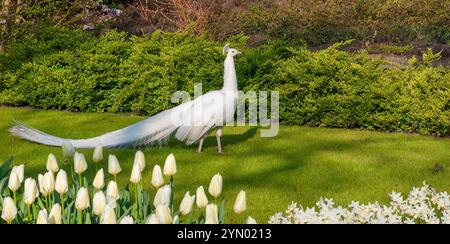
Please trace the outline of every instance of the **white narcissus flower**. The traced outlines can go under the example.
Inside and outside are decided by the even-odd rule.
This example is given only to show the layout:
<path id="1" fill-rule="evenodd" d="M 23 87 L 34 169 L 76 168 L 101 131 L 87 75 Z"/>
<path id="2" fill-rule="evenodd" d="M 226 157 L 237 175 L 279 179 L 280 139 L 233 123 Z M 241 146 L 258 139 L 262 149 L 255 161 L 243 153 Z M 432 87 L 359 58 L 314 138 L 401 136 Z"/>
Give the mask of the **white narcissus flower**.
<path id="1" fill-rule="evenodd" d="M 132 170 L 132 172 L 130 178 L 130 182 L 132 182 L 134 184 L 138 184 L 141 180 L 142 179 L 141 174 L 141 169 L 139 164 L 134 164 Z"/>
<path id="2" fill-rule="evenodd" d="M 95 177 L 93 182 L 93 186 L 98 190 L 101 190 L 104 186 L 105 182 L 104 181 L 104 174 L 103 169 L 100 169 L 97 173 Z"/>
<path id="3" fill-rule="evenodd" d="M 8 223 L 10 223 L 16 218 L 17 212 L 17 208 L 15 204 L 13 199 L 11 197 L 7 197 L 3 199 L 2 211 L 1 218 Z"/>
<path id="4" fill-rule="evenodd" d="M 109 155 L 108 162 L 108 171 L 111 175 L 115 176 L 119 174 L 121 172 L 121 168 L 119 162 L 119 161 L 115 155 Z"/>
<path id="5" fill-rule="evenodd" d="M 120 224 L 134 224 L 134 221 L 132 217 L 130 216 L 126 216 L 121 219 Z"/>
<path id="6" fill-rule="evenodd" d="M 103 159 L 103 147 L 100 143 L 100 145 L 96 146 L 93 153 L 93 161 L 96 163 L 101 162 Z"/>
<path id="7" fill-rule="evenodd" d="M 20 187 L 20 180 L 16 172 L 12 171 L 10 174 L 8 181 L 8 187 L 12 192 L 16 192 Z"/>
<path id="8" fill-rule="evenodd" d="M 247 220 L 247 224 L 257 224 L 256 220 L 250 216 L 249 216 Z"/>
<path id="9" fill-rule="evenodd" d="M 163 171 L 165 176 L 171 176 L 175 175 L 177 171 L 176 162 L 174 155 L 172 153 L 166 158 Z"/>
<path id="10" fill-rule="evenodd" d="M 193 205 L 195 201 L 195 195 L 190 196 L 190 192 L 187 192 L 184 197 L 180 205 L 180 211 L 181 215 L 185 216 L 189 214 L 192 210 Z"/>
<path id="11" fill-rule="evenodd" d="M 156 214 L 158 217 L 160 221 L 160 224 L 172 224 L 173 222 L 173 221 L 169 207 L 168 207 L 164 205 L 160 205 L 156 207 Z"/>
<path id="12" fill-rule="evenodd" d="M 61 207 L 59 204 L 54 204 L 52 208 L 49 215 L 48 219 L 48 223 L 51 224 L 62 224 Z"/>
<path id="13" fill-rule="evenodd" d="M 208 200 L 204 190 L 203 186 L 201 186 L 197 188 L 196 195 L 196 203 L 197 207 L 201 209 L 206 207 L 208 204 Z"/>
<path id="14" fill-rule="evenodd" d="M 160 224 L 160 221 L 157 215 L 155 214 L 151 214 L 148 219 L 146 223 L 147 224 Z"/>
<path id="15" fill-rule="evenodd" d="M 158 205 L 162 205 L 169 206 L 170 202 L 171 191 L 171 187 L 168 185 L 166 185 L 160 188 L 159 188 L 155 196 L 154 201 L 153 203 L 156 208 Z"/>
<path id="16" fill-rule="evenodd" d="M 235 201 L 234 208 L 234 212 L 238 214 L 246 211 L 246 195 L 245 191 L 241 190 L 238 195 Z"/>
<path id="17" fill-rule="evenodd" d="M 93 207 L 92 211 L 94 215 L 101 216 L 105 208 L 106 204 L 106 199 L 105 194 L 101 191 L 99 191 L 95 193 L 93 199 Z"/>
<path id="18" fill-rule="evenodd" d="M 36 219 L 36 224 L 48 224 L 48 214 L 46 209 L 42 209 L 44 210 L 40 210 L 38 214 L 37 221 Z"/>
<path id="19" fill-rule="evenodd" d="M 162 173 L 161 167 L 159 165 L 155 165 L 153 169 L 151 183 L 155 188 L 158 188 L 165 184 L 164 179 Z"/>
<path id="20" fill-rule="evenodd" d="M 62 169 L 58 172 L 56 179 L 55 186 L 55 190 L 61 195 L 62 195 L 68 192 L 68 181 L 66 172 Z"/>
<path id="21" fill-rule="evenodd" d="M 145 160 L 145 156 L 143 152 L 141 151 L 137 151 L 135 155 L 134 164 L 138 164 L 140 167 L 141 171 L 143 171 L 144 170 L 146 165 Z"/>
<path id="22" fill-rule="evenodd" d="M 15 172 L 19 178 L 20 183 L 22 183 L 24 179 L 24 164 L 20 164 L 22 165 L 14 166 L 11 171 L 11 172 Z"/>
<path id="23" fill-rule="evenodd" d="M 29 206 L 34 203 L 36 199 L 39 195 L 39 190 L 35 180 L 31 178 L 27 178 L 25 181 L 24 197 L 24 203 L 28 206 Z"/>
<path id="24" fill-rule="evenodd" d="M 116 217 L 114 209 L 110 207 L 107 205 L 101 217 L 100 222 L 102 224 L 116 224 Z"/>
<path id="25" fill-rule="evenodd" d="M 74 171 L 79 175 L 85 172 L 86 171 L 88 166 L 84 154 L 76 152 L 74 156 Z"/>
<path id="26" fill-rule="evenodd" d="M 118 187 L 116 182 L 114 181 L 110 181 L 107 187 L 106 196 L 108 196 L 112 197 L 117 200 L 118 200 L 120 196 L 119 195 Z"/>
<path id="27" fill-rule="evenodd" d="M 62 145 L 62 149 L 63 157 L 67 158 L 71 158 L 75 153 L 75 149 L 71 142 L 69 141 L 65 141 Z"/>
<path id="28" fill-rule="evenodd" d="M 205 220 L 206 218 L 205 224 L 218 224 L 219 222 L 218 218 L 218 214 L 217 205 L 215 204 L 210 204 L 206 206 L 206 215 Z"/>
<path id="29" fill-rule="evenodd" d="M 55 188 L 55 180 L 52 172 L 49 171 L 42 176 L 40 184 L 42 183 L 42 192 L 44 196 L 47 196 L 54 192 Z"/>
<path id="30" fill-rule="evenodd" d="M 211 180 L 209 187 L 209 192 L 214 198 L 218 198 L 221 194 L 222 190 L 223 182 L 222 176 L 218 173 L 219 174 L 214 175 Z"/>
<path id="31" fill-rule="evenodd" d="M 56 157 L 51 152 L 48 156 L 47 162 L 46 165 L 47 171 L 53 172 L 54 173 L 58 172 L 59 169 Z"/>
<path id="32" fill-rule="evenodd" d="M 82 211 L 86 210 L 90 205 L 89 195 L 88 190 L 84 187 L 83 187 L 79 189 L 76 196 L 75 207 L 77 210 Z"/>

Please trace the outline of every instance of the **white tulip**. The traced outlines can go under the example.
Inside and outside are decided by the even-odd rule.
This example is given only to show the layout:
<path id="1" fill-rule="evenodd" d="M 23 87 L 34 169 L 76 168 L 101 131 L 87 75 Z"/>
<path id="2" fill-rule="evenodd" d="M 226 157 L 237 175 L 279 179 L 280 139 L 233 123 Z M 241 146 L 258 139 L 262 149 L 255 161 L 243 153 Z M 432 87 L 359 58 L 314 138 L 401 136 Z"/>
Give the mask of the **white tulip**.
<path id="1" fill-rule="evenodd" d="M 145 156 L 143 152 L 141 151 L 137 151 L 135 155 L 134 164 L 138 164 L 140 167 L 141 171 L 143 171 L 144 170 L 146 165 L 145 160 Z"/>
<path id="2" fill-rule="evenodd" d="M 180 205 L 180 211 L 181 215 L 185 216 L 191 212 L 193 205 L 195 201 L 195 195 L 190 196 L 190 192 L 187 192 L 184 197 Z"/>
<path id="3" fill-rule="evenodd" d="M 103 169 L 100 169 L 97 173 L 95 177 L 93 182 L 93 186 L 98 190 L 101 190 L 104 186 L 105 182 L 104 181 L 104 174 Z"/>
<path id="4" fill-rule="evenodd" d="M 101 191 L 99 191 L 95 193 L 93 199 L 93 209 L 92 211 L 94 215 L 101 216 L 105 208 L 106 204 L 106 199 L 105 194 Z"/>
<path id="5" fill-rule="evenodd" d="M 36 224 L 48 224 L 48 214 L 46 209 L 42 209 L 44 210 L 40 210 L 38 214 L 37 221 L 36 219 Z"/>
<path id="6" fill-rule="evenodd" d="M 205 216 L 206 221 L 205 224 L 217 224 L 219 223 L 218 218 L 218 214 L 217 205 L 215 204 L 210 204 L 206 206 L 206 218 Z"/>
<path id="7" fill-rule="evenodd" d="M 116 182 L 114 181 L 110 181 L 107 187 L 106 196 L 110 196 L 117 200 L 118 200 L 120 196 L 119 195 L 118 187 Z"/>
<path id="8" fill-rule="evenodd" d="M 66 172 L 62 169 L 58 172 L 56 179 L 55 186 L 55 190 L 61 195 L 62 195 L 68 192 L 68 181 Z"/>
<path id="9" fill-rule="evenodd" d="M 97 163 L 102 161 L 103 159 L 103 147 L 100 143 L 100 145 L 96 146 L 93 153 L 93 161 Z"/>
<path id="10" fill-rule="evenodd" d="M 151 182 L 151 183 L 155 188 L 159 188 L 161 186 L 165 184 L 164 179 L 162 173 L 161 167 L 159 165 L 155 165 L 153 169 L 152 177 Z"/>
<path id="11" fill-rule="evenodd" d="M 27 178 L 25 181 L 24 198 L 24 203 L 28 206 L 29 206 L 34 203 L 39 194 L 39 191 L 35 180 L 31 178 Z"/>
<path id="12" fill-rule="evenodd" d="M 44 178 L 42 174 L 38 174 L 38 180 L 39 190 L 41 194 L 44 194 L 43 183 L 43 178 Z"/>
<path id="13" fill-rule="evenodd" d="M 108 171 L 111 175 L 115 176 L 117 175 L 121 172 L 121 168 L 118 160 L 116 156 L 114 155 L 109 155 L 108 162 Z"/>
<path id="14" fill-rule="evenodd" d="M 162 186 L 164 187 L 159 188 L 155 196 L 154 202 L 153 203 L 156 208 L 158 205 L 162 205 L 169 206 L 170 202 L 171 191 L 171 187 L 168 185 Z"/>
<path id="15" fill-rule="evenodd" d="M 133 218 L 130 216 L 125 216 L 125 218 L 124 216 L 120 222 L 120 224 L 134 224 Z"/>
<path id="16" fill-rule="evenodd" d="M 22 183 L 24 179 L 24 164 L 20 164 L 22 165 L 14 166 L 11 171 L 11 172 L 15 172 L 19 178 L 20 183 Z"/>
<path id="17" fill-rule="evenodd" d="M 132 170 L 132 172 L 130 178 L 130 182 L 132 182 L 134 184 L 138 184 L 141 180 L 142 179 L 141 174 L 141 169 L 139 165 L 140 164 L 134 164 Z"/>
<path id="18" fill-rule="evenodd" d="M 3 199 L 2 211 L 1 218 L 8 223 L 11 223 L 16 217 L 17 213 L 17 209 L 13 199 L 11 197 L 7 197 Z"/>
<path id="19" fill-rule="evenodd" d="M 47 162 L 46 165 L 47 171 L 50 171 L 54 173 L 58 172 L 59 169 L 56 157 L 51 153 L 48 156 Z"/>
<path id="20" fill-rule="evenodd" d="M 86 171 L 88 166 L 84 154 L 76 152 L 74 156 L 74 169 L 75 173 L 79 174 L 79 175 L 85 172 Z"/>
<path id="21" fill-rule="evenodd" d="M 62 145 L 62 149 L 63 157 L 68 158 L 72 157 L 75 153 L 75 149 L 71 142 L 69 141 L 65 141 Z"/>
<path id="22" fill-rule="evenodd" d="M 208 204 L 208 200 L 204 190 L 203 186 L 201 186 L 197 188 L 196 195 L 196 203 L 197 207 L 201 209 L 206 207 Z"/>
<path id="23" fill-rule="evenodd" d="M 167 206 L 163 205 L 160 205 L 156 207 L 156 214 L 158 217 L 160 221 L 160 224 L 172 224 L 173 222 L 170 210 Z"/>
<path id="24" fill-rule="evenodd" d="M 100 223 L 103 224 L 116 224 L 116 217 L 114 209 L 108 206 L 106 206 L 104 211 L 101 217 Z"/>
<path id="25" fill-rule="evenodd" d="M 62 224 L 61 210 L 61 206 L 58 204 L 54 204 L 52 208 L 49 215 L 48 222 L 51 224 Z"/>
<path id="26" fill-rule="evenodd" d="M 42 186 L 42 192 L 44 196 L 47 196 L 54 192 L 55 188 L 55 180 L 52 172 L 48 172 L 46 173 L 45 173 L 41 180 Z"/>
<path id="27" fill-rule="evenodd" d="M 160 224 L 160 221 L 157 215 L 155 214 L 151 214 L 146 223 L 147 224 Z"/>
<path id="28" fill-rule="evenodd" d="M 90 205 L 89 194 L 87 189 L 83 187 L 81 188 L 80 188 L 76 196 L 75 207 L 78 210 L 82 211 L 87 209 Z"/>
<path id="29" fill-rule="evenodd" d="M 20 187 L 20 180 L 16 172 L 12 171 L 10 174 L 8 183 L 8 187 L 12 192 L 16 192 Z"/>
<path id="30" fill-rule="evenodd" d="M 209 187 L 209 192 L 213 197 L 218 198 L 220 195 L 222 191 L 222 185 L 223 181 L 222 177 L 219 173 L 215 175 L 214 175 L 212 179 L 211 180 Z"/>
<path id="31" fill-rule="evenodd" d="M 114 209 L 117 208 L 117 202 L 115 198 L 110 196 L 106 196 L 106 205 Z"/>
<path id="32" fill-rule="evenodd" d="M 165 176 L 171 176 L 175 175 L 177 171 L 176 162 L 175 158 L 173 154 L 171 154 L 166 158 L 163 171 Z"/>
<path id="33" fill-rule="evenodd" d="M 238 195 L 235 201 L 234 208 L 234 212 L 238 214 L 246 211 L 246 195 L 245 191 L 241 190 Z"/>
<path id="34" fill-rule="evenodd" d="M 249 215 L 247 222 L 247 224 L 257 224 L 256 220 L 250 216 Z"/>
<path id="35" fill-rule="evenodd" d="M 179 217 L 180 216 L 176 215 L 173 220 L 172 224 L 179 224 Z"/>

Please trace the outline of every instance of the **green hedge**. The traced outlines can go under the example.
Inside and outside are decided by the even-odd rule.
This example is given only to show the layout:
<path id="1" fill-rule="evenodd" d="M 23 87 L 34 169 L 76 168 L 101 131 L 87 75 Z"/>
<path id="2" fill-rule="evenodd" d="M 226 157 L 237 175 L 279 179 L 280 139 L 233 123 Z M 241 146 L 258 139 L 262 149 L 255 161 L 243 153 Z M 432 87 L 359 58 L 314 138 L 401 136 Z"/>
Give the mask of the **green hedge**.
<path id="1" fill-rule="evenodd" d="M 150 115 L 171 107 L 170 98 L 175 90 L 193 91 L 193 84 L 202 82 L 204 91 L 221 88 L 224 57 L 221 53 L 223 44 L 185 33 L 172 33 L 156 32 L 148 36 L 127 38 L 126 34 L 114 31 L 106 33 L 100 37 L 89 37 L 76 32 L 71 35 L 69 29 L 40 36 L 31 37 L 10 46 L 7 52 L 0 56 L 0 104 L 19 106 L 27 105 L 41 108 L 96 112 L 133 112 Z M 308 51 L 304 46 L 293 45 L 281 40 L 252 48 L 244 48 L 246 36 L 238 36 L 229 41 L 245 51 L 236 61 L 240 88 L 244 90 L 278 90 L 281 95 L 281 116 L 283 123 L 316 126 L 360 128 L 388 131 L 403 131 L 448 136 L 450 125 L 450 73 L 448 68 L 433 67 L 429 64 L 439 56 L 430 52 L 424 55 L 423 61 L 411 60 L 408 67 L 392 67 L 380 61 L 372 61 L 366 52 L 353 54 L 338 50 L 339 44 L 317 52 Z M 17 51 L 19 47 L 28 47 L 28 51 Z"/>

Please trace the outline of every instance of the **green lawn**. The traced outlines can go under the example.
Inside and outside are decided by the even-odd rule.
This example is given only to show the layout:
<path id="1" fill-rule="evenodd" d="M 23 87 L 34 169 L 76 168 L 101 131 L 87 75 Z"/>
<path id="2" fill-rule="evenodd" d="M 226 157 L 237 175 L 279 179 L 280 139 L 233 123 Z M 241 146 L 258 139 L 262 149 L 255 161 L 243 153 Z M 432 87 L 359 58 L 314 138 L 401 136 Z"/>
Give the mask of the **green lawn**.
<path id="1" fill-rule="evenodd" d="M 322 196 L 334 198 L 338 204 L 347 204 L 354 200 L 362 202 L 375 201 L 384 202 L 388 201 L 388 195 L 392 190 L 408 192 L 412 186 L 419 186 L 425 180 L 438 190 L 450 191 L 450 140 L 446 138 L 435 138 L 426 136 L 337 129 L 311 128 L 295 126 L 282 126 L 278 136 L 274 138 L 260 138 L 259 129 L 246 127 L 225 128 L 223 142 L 225 154 L 216 154 L 215 137 L 209 137 L 206 141 L 205 153 L 197 154 L 195 146 L 188 147 L 176 141 L 167 146 L 146 149 L 147 167 L 144 172 L 144 184 L 150 188 L 151 167 L 155 164 L 163 164 L 165 157 L 172 151 L 177 159 L 178 172 L 175 178 L 175 199 L 178 204 L 186 191 L 194 192 L 199 185 L 208 186 L 210 178 L 219 171 L 224 179 L 224 194 L 227 198 L 228 211 L 227 222 L 236 222 L 239 218 L 230 213 L 237 193 L 242 189 L 247 191 L 248 214 L 256 218 L 258 222 L 267 222 L 270 215 L 285 210 L 289 203 L 296 201 L 304 205 L 311 206 Z M 60 149 L 34 144 L 11 136 L 7 130 L 13 123 L 13 119 L 21 120 L 34 127 L 55 135 L 72 138 L 81 138 L 90 137 L 121 128 L 142 119 L 142 117 L 131 115 L 97 114 L 91 113 L 75 113 L 1 107 L 0 112 L 0 160 L 3 161 L 12 155 L 16 156 L 16 163 L 28 163 L 25 174 L 33 176 L 45 170 L 45 164 L 48 153 L 53 152 L 61 159 Z M 123 169 L 119 182 L 125 183 L 128 179 L 135 151 L 122 151 L 114 150 L 106 152 L 117 154 Z M 433 173 L 435 163 L 442 163 L 445 168 L 443 172 Z M 96 169 L 93 165 L 89 170 L 92 179 Z M 92 151 L 81 150 L 90 159 Z M 106 168 L 106 161 L 101 165 Z"/>

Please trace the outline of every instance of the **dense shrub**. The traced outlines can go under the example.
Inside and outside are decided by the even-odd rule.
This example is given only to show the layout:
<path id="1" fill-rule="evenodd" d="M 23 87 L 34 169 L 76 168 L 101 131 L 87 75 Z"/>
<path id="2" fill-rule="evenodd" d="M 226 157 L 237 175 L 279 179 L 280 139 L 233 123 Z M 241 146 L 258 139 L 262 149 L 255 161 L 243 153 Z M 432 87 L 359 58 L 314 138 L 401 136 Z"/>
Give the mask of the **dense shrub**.
<path id="1" fill-rule="evenodd" d="M 448 136 L 450 125 L 450 73 L 448 68 L 429 65 L 440 55 L 427 52 L 420 61 L 414 58 L 410 60 L 410 65 L 402 68 L 389 66 L 381 61 L 371 60 L 366 52 L 350 53 L 338 50 L 341 43 L 327 49 L 315 52 L 309 51 L 303 46 L 279 40 L 253 48 L 244 48 L 244 54 L 236 60 L 240 88 L 244 90 L 278 90 L 281 95 L 281 118 L 283 123 L 304 125 L 415 132 Z M 31 56 L 15 52 L 7 53 L 0 58 L 0 103 L 10 105 L 30 105 L 35 107 L 65 109 L 75 111 L 104 112 L 134 112 L 150 115 L 171 107 L 170 98 L 174 91 L 185 90 L 192 92 L 194 83 L 202 83 L 204 91 L 220 88 L 222 84 L 223 58 L 221 51 L 223 44 L 185 33 L 172 33 L 156 32 L 149 36 L 127 38 L 125 33 L 111 31 L 98 38 L 89 37 L 83 41 L 79 37 L 72 39 L 62 35 L 55 36 L 51 43 L 59 43 L 63 40 L 72 40 L 73 44 L 67 41 L 62 42 L 72 47 L 67 49 L 64 45 L 54 51 Z M 49 45 L 48 41 L 33 40 L 35 50 L 44 50 Z M 247 37 L 238 35 L 231 42 L 242 48 Z M 10 57 L 22 60 L 20 64 L 9 66 Z M 19 42 L 18 47 L 28 45 Z"/>

